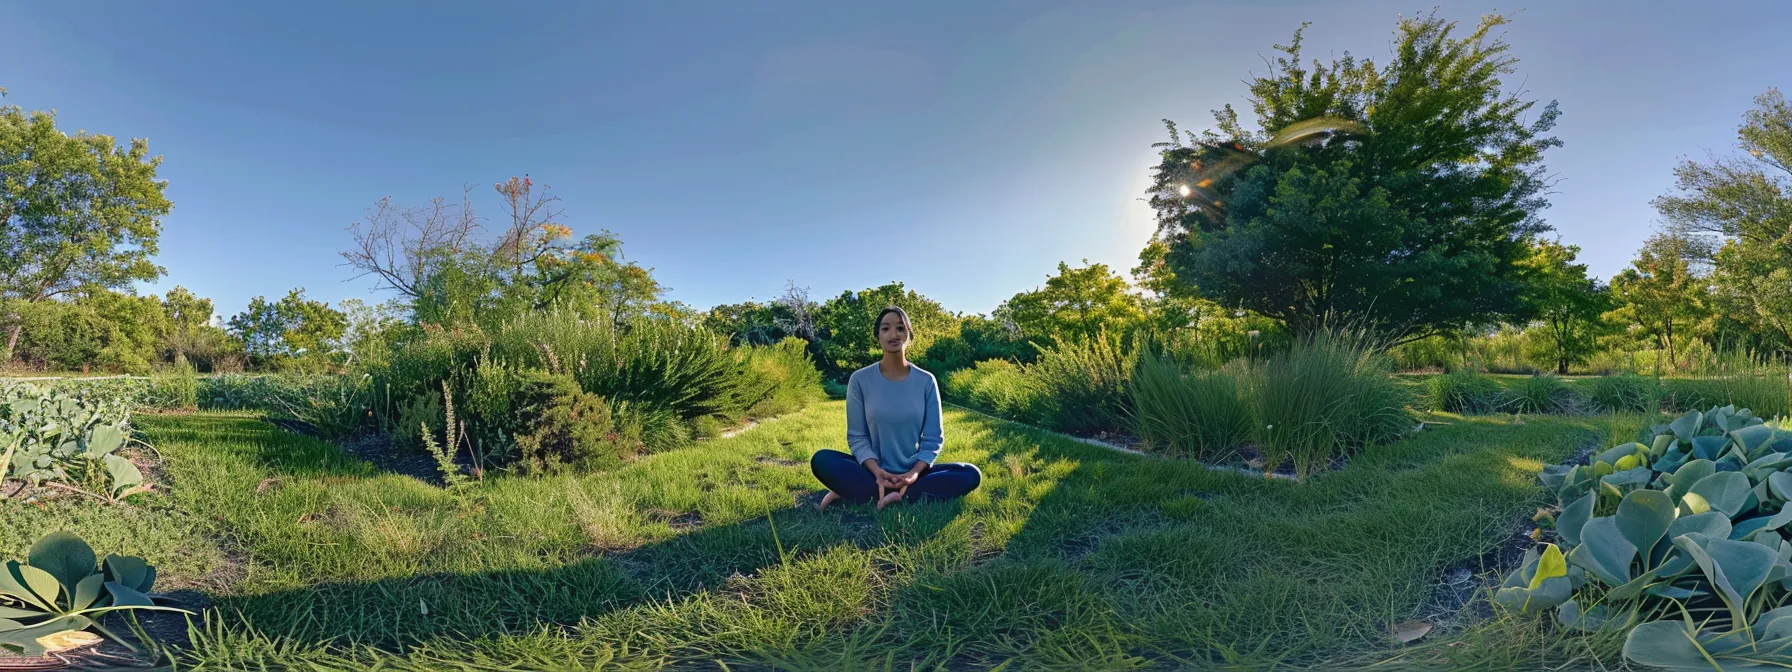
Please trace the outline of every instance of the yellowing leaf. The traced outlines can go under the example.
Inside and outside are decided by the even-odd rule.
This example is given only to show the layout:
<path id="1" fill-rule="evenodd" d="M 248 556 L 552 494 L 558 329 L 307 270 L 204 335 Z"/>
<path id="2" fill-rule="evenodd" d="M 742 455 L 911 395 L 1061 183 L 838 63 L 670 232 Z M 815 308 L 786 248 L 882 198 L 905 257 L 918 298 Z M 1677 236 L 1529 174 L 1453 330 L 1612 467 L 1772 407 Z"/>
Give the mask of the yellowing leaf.
<path id="1" fill-rule="evenodd" d="M 48 653 L 59 653 L 95 645 L 101 642 L 101 637 L 95 634 L 79 630 L 68 630 L 36 638 L 37 643 L 45 648 Z"/>
<path id="2" fill-rule="evenodd" d="M 1634 453 L 1619 459 L 1615 465 L 1615 471 L 1624 471 L 1641 466 L 1641 457 Z"/>
<path id="3" fill-rule="evenodd" d="M 1704 513 L 1710 510 L 1710 505 L 1704 497 L 1696 493 L 1688 492 L 1681 496 L 1680 504 L 1682 511 L 1682 516 L 1689 515 L 1695 515 Z"/>
<path id="4" fill-rule="evenodd" d="M 1566 576 L 1567 572 L 1565 559 L 1559 548 L 1553 544 L 1545 544 L 1546 548 L 1539 557 L 1535 573 L 1528 587 L 1529 590 L 1537 590 L 1546 579 Z"/>

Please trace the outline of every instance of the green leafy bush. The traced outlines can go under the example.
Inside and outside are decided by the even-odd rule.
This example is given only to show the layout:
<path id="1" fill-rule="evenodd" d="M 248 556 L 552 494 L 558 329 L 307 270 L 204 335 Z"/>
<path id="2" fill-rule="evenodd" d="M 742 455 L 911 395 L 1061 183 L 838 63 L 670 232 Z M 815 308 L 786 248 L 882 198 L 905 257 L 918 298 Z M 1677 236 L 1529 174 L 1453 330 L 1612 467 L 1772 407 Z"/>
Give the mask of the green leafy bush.
<path id="1" fill-rule="evenodd" d="M 34 484 L 57 482 L 90 487 L 114 499 L 126 496 L 144 480 L 136 466 L 116 452 L 124 446 L 129 436 L 130 404 L 122 400 L 85 397 L 23 383 L 0 388 L 0 481 L 10 478 Z"/>
<path id="2" fill-rule="evenodd" d="M 1248 367 L 1233 366 L 1221 371 L 1187 373 L 1174 362 L 1146 352 L 1141 358 L 1130 386 L 1134 429 L 1150 448 L 1175 455 L 1210 460 L 1223 460 L 1250 438 L 1252 423 L 1251 410 L 1240 393 L 1241 379 L 1249 376 Z"/>
<path id="3" fill-rule="evenodd" d="M 1041 423 L 1048 421 L 1041 407 L 1042 392 L 1036 382 L 1027 377 L 1023 367 L 1008 360 L 995 359 L 977 362 L 972 367 L 949 373 L 943 384 L 942 394 L 953 401 L 1003 417 L 1023 422 Z"/>
<path id="4" fill-rule="evenodd" d="M 25 563 L 9 559 L 0 572 L 0 648 L 28 656 L 41 656 L 47 652 L 38 639 L 72 631 L 94 630 L 120 643 L 125 642 L 99 625 L 98 618 L 109 612 L 141 610 L 184 611 L 155 605 L 150 596 L 157 572 L 140 557 L 109 555 L 100 561 L 89 544 L 69 532 L 53 532 L 32 545 Z"/>
<path id="5" fill-rule="evenodd" d="M 1085 340 L 1062 342 L 1042 350 L 1039 359 L 1027 367 L 1027 377 L 1035 383 L 1040 393 L 1040 411 L 1049 426 L 1060 431 L 1089 434 L 1122 430 L 1129 416 L 1131 399 L 1127 389 L 1137 362 L 1137 352 L 1124 346 L 1117 336 L 1103 335 Z"/>
<path id="6" fill-rule="evenodd" d="M 1588 383 L 1589 387 L 1588 397 L 1598 406 L 1610 411 L 1645 412 L 1658 410 L 1660 406 L 1660 387 L 1654 379 L 1632 374 L 1621 374 L 1595 378 Z"/>
<path id="7" fill-rule="evenodd" d="M 669 420 L 636 412 L 627 402 L 615 403 L 585 391 L 570 376 L 532 372 L 525 376 L 518 395 L 517 408 L 527 427 L 515 437 L 519 464 L 528 472 L 546 472 L 564 469 L 608 469 L 647 450 L 648 422 Z"/>
<path id="8" fill-rule="evenodd" d="M 710 331 L 660 319 L 637 319 L 618 327 L 607 322 L 583 320 L 568 311 L 530 314 L 504 326 L 493 338 L 490 347 L 493 361 L 571 375 L 585 391 L 610 399 L 668 409 L 687 420 L 706 415 L 724 414 L 737 399 L 747 365 L 729 349 L 727 339 Z"/>
<path id="9" fill-rule="evenodd" d="M 807 342 L 796 338 L 786 338 L 778 343 L 767 346 L 747 346 L 734 350 L 743 361 L 742 378 L 727 411 L 731 419 L 750 418 L 766 418 L 799 410 L 822 396 L 821 374 L 807 354 Z"/>
<path id="10" fill-rule="evenodd" d="M 1491 413 L 1504 409 L 1507 403 L 1506 391 L 1497 381 L 1472 369 L 1465 368 L 1430 378 L 1427 383 L 1430 407 L 1434 410 L 1456 413 Z"/>
<path id="11" fill-rule="evenodd" d="M 1546 468 L 1541 478 L 1560 503 L 1552 522 L 1557 543 L 1527 554 L 1524 564 L 1495 595 L 1495 604 L 1524 614 L 1553 610 L 1565 626 L 1589 630 L 1630 628 L 1623 654 L 1633 664 L 1680 669 L 1702 669 L 1713 662 L 1746 670 L 1750 664 L 1792 665 L 1792 609 L 1780 606 L 1792 593 L 1792 528 L 1792 432 L 1766 425 L 1749 410 L 1726 406 L 1687 414 L 1644 431 L 1637 442 L 1620 445 L 1591 457 L 1588 464 Z"/>
<path id="12" fill-rule="evenodd" d="M 1391 376 L 1391 362 L 1371 340 L 1359 334 L 1342 331 L 1325 331 L 1295 341 L 1288 350 L 1265 359 L 1253 374 L 1246 397 L 1252 410 L 1254 443 L 1269 471 L 1290 461 L 1301 478 L 1333 460 L 1365 446 L 1393 441 L 1411 429 L 1411 418 L 1405 408 L 1407 396 Z"/>

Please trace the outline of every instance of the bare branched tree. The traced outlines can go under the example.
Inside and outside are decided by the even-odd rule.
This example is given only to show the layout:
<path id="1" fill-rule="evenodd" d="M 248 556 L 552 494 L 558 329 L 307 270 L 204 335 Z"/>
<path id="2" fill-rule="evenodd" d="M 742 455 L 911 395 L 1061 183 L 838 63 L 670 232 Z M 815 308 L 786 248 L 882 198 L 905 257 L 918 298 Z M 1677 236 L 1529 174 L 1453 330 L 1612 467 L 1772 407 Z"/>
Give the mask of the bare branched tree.
<path id="1" fill-rule="evenodd" d="M 341 253 L 347 265 L 360 272 L 354 277 L 375 276 L 383 286 L 408 297 L 419 297 L 421 284 L 427 279 L 434 265 L 445 259 L 471 250 L 479 245 L 477 235 L 484 227 L 470 200 L 471 186 L 466 186 L 459 204 L 435 197 L 427 206 L 407 207 L 394 205 L 390 196 L 383 198 L 367 211 L 365 220 L 348 227 L 355 245 Z"/>
<path id="2" fill-rule="evenodd" d="M 787 308 L 788 314 L 776 317 L 779 329 L 806 341 L 816 341 L 815 311 L 817 307 L 809 298 L 809 288 L 799 286 L 792 280 L 788 282 L 785 293 L 774 302 Z"/>
<path id="3" fill-rule="evenodd" d="M 504 206 L 510 216 L 510 223 L 498 241 L 493 251 L 497 258 L 516 271 L 537 261 L 552 248 L 550 244 L 555 238 L 570 236 L 570 231 L 557 220 L 564 210 L 559 204 L 560 198 L 549 193 L 550 187 L 544 185 L 537 194 L 530 178 L 526 175 L 522 178 L 511 177 L 508 181 L 495 184 L 495 189 L 504 199 Z"/>

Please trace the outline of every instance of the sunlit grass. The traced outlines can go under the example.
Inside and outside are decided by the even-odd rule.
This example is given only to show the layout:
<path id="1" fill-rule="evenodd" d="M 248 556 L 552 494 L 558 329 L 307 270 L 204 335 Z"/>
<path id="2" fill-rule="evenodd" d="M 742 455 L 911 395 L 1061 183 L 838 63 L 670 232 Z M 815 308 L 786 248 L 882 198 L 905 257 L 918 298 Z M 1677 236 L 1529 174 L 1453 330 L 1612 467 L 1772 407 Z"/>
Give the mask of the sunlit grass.
<path id="1" fill-rule="evenodd" d="M 805 460 L 818 448 L 839 447 L 844 404 L 832 401 L 729 438 L 650 456 L 605 474 L 493 479 L 457 493 L 373 469 L 329 444 L 280 432 L 250 418 L 195 416 L 144 418 L 174 480 L 173 494 L 140 523 L 168 540 L 136 543 L 176 581 L 205 569 L 207 549 L 239 549 L 246 567 L 219 596 L 211 624 L 184 655 L 213 669 L 722 669 L 969 669 L 1070 669 L 1327 667 L 1390 660 L 1443 667 L 1472 651 L 1480 661 L 1516 640 L 1484 630 L 1440 631 L 1432 638 L 1463 646 L 1402 652 L 1385 638 L 1388 625 L 1421 615 L 1444 569 L 1470 562 L 1510 539 L 1543 497 L 1532 474 L 1610 433 L 1610 418 L 1450 417 L 1405 441 L 1368 448 L 1345 467 L 1300 484 L 1208 470 L 1193 462 L 1133 456 L 961 411 L 947 411 L 947 459 L 977 463 L 986 485 L 960 502 L 816 514 L 806 500 L 815 490 Z M 105 531 L 105 524 L 66 511 L 37 513 L 36 523 Z M 1 540 L 10 551 L 29 542 L 9 512 Z"/>

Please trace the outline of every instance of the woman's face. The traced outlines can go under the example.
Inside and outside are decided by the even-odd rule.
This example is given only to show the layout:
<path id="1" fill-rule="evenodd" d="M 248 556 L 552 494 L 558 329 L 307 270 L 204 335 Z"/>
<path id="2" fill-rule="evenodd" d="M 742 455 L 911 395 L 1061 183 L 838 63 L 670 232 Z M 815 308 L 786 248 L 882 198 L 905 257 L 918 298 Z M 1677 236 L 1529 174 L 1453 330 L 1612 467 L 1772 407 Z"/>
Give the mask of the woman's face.
<path id="1" fill-rule="evenodd" d="M 878 326 L 877 340 L 882 350 L 887 353 L 904 353 L 909 340 L 909 335 L 900 315 L 891 313 L 883 316 L 880 320 Z"/>

